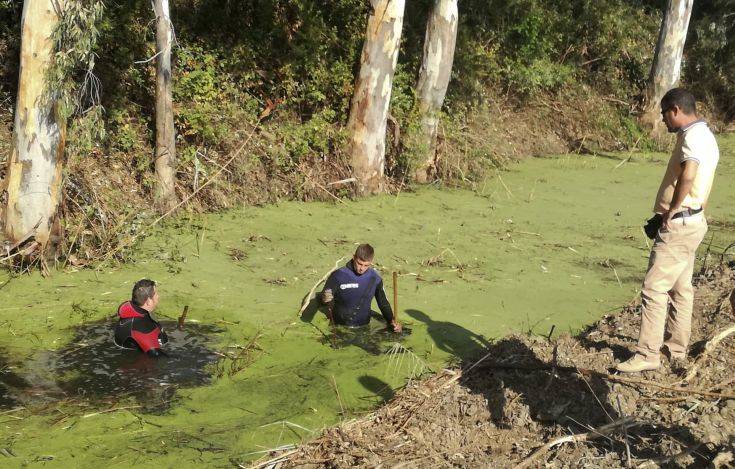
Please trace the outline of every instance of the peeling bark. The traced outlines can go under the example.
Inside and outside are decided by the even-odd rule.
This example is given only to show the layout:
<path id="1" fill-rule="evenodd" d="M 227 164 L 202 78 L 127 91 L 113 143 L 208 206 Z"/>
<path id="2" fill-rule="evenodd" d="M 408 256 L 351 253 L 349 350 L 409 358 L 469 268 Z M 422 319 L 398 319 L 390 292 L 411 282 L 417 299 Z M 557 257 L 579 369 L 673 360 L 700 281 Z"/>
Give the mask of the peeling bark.
<path id="1" fill-rule="evenodd" d="M 178 202 L 174 187 L 176 161 L 175 134 L 173 114 L 171 51 L 173 39 L 173 30 L 169 12 L 169 0 L 153 0 L 153 6 L 156 17 L 156 106 L 155 111 L 156 121 L 155 166 L 157 181 L 155 196 L 156 205 L 160 212 L 166 212 L 174 208 Z"/>
<path id="2" fill-rule="evenodd" d="M 405 0 L 370 0 L 373 10 L 368 20 L 367 33 L 361 56 L 360 68 L 351 105 L 348 127 L 353 174 L 357 180 L 358 193 L 364 194 L 375 193 L 382 191 L 385 157 L 386 125 L 394 74 L 397 61 L 402 30 Z"/>
<path id="3" fill-rule="evenodd" d="M 46 73 L 53 60 L 54 51 L 51 36 L 59 20 L 59 11 L 55 8 L 62 8 L 65 2 L 58 0 L 25 0 L 21 23 L 21 45 L 19 83 L 15 112 L 12 152 L 8 161 L 6 177 L 3 186 L 5 192 L 4 227 L 5 236 L 10 244 L 15 244 L 30 233 L 43 248 L 47 246 L 59 203 L 65 140 L 65 122 L 59 117 L 57 96 L 46 86 Z"/>
<path id="4" fill-rule="evenodd" d="M 664 14 L 654 56 L 653 64 L 645 91 L 644 109 L 640 119 L 641 123 L 650 130 L 652 136 L 660 135 L 665 132 L 660 113 L 660 102 L 664 94 L 672 88 L 676 87 L 679 81 L 683 51 L 693 4 L 693 0 L 668 0 Z"/>
<path id="5" fill-rule="evenodd" d="M 435 162 L 436 144 L 440 113 L 444 100 L 451 75 L 455 48 L 458 23 L 458 11 L 457 0 L 436 0 L 427 24 L 423 53 L 423 60 L 419 75 L 417 90 L 418 108 L 421 120 L 421 129 L 420 148 L 425 151 L 424 160 L 419 162 L 414 172 L 414 177 L 417 182 L 426 183 L 435 173 Z"/>

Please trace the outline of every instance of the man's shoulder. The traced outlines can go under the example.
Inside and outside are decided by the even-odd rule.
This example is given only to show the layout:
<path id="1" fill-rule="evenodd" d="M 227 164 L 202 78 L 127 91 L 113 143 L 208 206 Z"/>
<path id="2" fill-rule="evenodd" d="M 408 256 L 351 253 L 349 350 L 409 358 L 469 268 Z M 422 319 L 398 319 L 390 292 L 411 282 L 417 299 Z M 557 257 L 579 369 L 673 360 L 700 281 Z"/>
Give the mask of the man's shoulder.
<path id="1" fill-rule="evenodd" d="M 709 127 L 706 122 L 702 121 L 697 123 L 688 129 L 684 133 L 684 138 L 685 142 L 690 143 L 716 143 L 715 137 L 713 133 Z"/>
<path id="2" fill-rule="evenodd" d="M 371 267 L 368 272 L 370 272 L 368 273 L 379 281 L 383 280 L 379 272 L 375 269 Z"/>
<path id="3" fill-rule="evenodd" d="M 713 158 L 717 159 L 719 155 L 719 151 L 717 142 L 715 136 L 706 123 L 702 122 L 693 126 L 686 131 L 683 136 L 683 148 L 685 152 L 690 151 L 695 152 L 698 159 L 704 158 L 706 159 Z"/>

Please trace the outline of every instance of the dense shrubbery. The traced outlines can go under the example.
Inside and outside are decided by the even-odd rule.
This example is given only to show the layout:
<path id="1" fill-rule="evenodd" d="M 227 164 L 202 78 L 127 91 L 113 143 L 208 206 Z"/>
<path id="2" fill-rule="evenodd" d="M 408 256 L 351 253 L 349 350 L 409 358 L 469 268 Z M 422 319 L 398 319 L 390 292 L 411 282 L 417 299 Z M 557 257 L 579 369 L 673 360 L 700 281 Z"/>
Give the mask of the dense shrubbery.
<path id="1" fill-rule="evenodd" d="M 178 36 L 174 59 L 176 119 L 183 166 L 201 163 L 196 153 L 226 145 L 233 137 L 233 131 L 269 113 L 266 122 L 277 137 L 264 156 L 285 171 L 340 148 L 363 38 L 369 3 L 364 0 L 183 0 L 173 3 L 172 19 Z M 467 113 L 499 95 L 521 108 L 565 88 L 590 87 L 603 96 L 636 103 L 649 70 L 664 1 L 522 0 L 464 0 L 460 2 L 460 25 L 454 72 L 447 99 L 447 114 Z M 153 136 L 153 63 L 134 63 L 153 56 L 153 19 L 149 2 L 143 0 L 106 1 L 95 69 L 101 79 L 106 137 L 96 142 L 106 152 L 135 153 L 136 162 L 151 162 L 137 153 L 149 151 Z M 730 118 L 735 114 L 734 0 L 695 3 L 684 76 L 704 98 Z M 407 1 L 403 43 L 393 92 L 391 113 L 403 132 L 415 125 L 413 89 L 420 64 L 425 23 L 432 0 Z M 20 1 L 0 0 L 0 50 L 7 58 L 0 71 L 2 92 L 11 98 L 17 78 L 17 50 Z M 600 123 L 604 131 L 617 132 L 616 139 L 638 139 L 629 108 L 622 107 L 619 118 Z M 392 144 L 388 160 L 393 169 L 405 164 L 402 147 Z M 70 133 L 70 149 L 84 155 L 90 153 L 90 142 L 73 142 L 75 133 Z"/>

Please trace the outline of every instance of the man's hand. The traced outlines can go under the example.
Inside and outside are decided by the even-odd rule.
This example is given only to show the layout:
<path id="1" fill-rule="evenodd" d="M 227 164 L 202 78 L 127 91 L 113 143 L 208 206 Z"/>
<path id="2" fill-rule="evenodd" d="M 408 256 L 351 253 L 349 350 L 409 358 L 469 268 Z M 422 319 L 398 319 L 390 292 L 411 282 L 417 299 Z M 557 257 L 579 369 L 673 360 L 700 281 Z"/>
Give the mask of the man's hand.
<path id="1" fill-rule="evenodd" d="M 401 333 L 402 331 L 402 325 L 395 320 L 392 320 L 390 324 L 391 327 L 393 332 L 396 333 Z"/>
<path id="2" fill-rule="evenodd" d="M 670 222 L 673 218 L 673 215 L 677 212 L 674 210 L 670 210 L 662 214 L 663 218 L 662 224 L 662 228 L 666 230 L 667 232 L 670 228 Z"/>
<path id="3" fill-rule="evenodd" d="M 334 298 L 333 293 L 331 289 L 326 289 L 322 292 L 321 297 L 321 299 L 322 303 L 327 304 L 332 302 Z"/>

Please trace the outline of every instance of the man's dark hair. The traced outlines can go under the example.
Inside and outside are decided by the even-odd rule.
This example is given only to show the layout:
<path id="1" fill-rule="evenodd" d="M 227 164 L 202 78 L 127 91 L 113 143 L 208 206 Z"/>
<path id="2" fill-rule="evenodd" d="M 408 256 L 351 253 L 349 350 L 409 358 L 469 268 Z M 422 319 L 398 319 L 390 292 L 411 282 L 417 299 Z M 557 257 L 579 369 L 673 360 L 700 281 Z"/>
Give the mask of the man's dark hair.
<path id="1" fill-rule="evenodd" d="M 373 247 L 369 244 L 360 244 L 357 248 L 355 252 L 355 257 L 361 260 L 366 261 L 372 261 L 374 257 L 374 251 Z"/>
<path id="2" fill-rule="evenodd" d="M 685 114 L 690 115 L 696 114 L 696 100 L 693 94 L 684 88 L 673 88 L 666 93 L 661 100 L 661 108 L 663 112 L 670 109 L 677 105 Z"/>
<path id="3" fill-rule="evenodd" d="M 155 281 L 147 279 L 142 279 L 135 283 L 132 292 L 132 302 L 138 306 L 142 306 L 146 301 L 148 299 L 153 297 L 155 293 L 155 288 L 156 284 Z"/>

